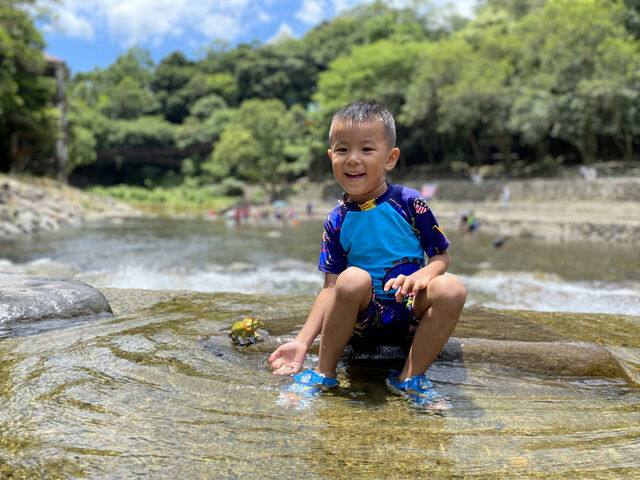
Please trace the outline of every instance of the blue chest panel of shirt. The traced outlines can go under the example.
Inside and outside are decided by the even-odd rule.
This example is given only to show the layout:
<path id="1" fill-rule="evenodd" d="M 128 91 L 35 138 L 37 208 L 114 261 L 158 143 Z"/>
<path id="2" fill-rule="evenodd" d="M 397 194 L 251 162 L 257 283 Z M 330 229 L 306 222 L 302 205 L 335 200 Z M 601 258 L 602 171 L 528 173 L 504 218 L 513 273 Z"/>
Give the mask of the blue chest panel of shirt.
<path id="1" fill-rule="evenodd" d="M 371 275 L 375 289 L 376 295 L 384 295 L 382 281 L 389 270 L 405 259 L 409 259 L 424 264 L 424 251 L 417 236 L 409 224 L 389 203 L 385 202 L 371 209 L 362 211 L 348 211 L 341 226 L 340 242 L 347 255 L 348 266 L 354 266 L 364 269 Z"/>

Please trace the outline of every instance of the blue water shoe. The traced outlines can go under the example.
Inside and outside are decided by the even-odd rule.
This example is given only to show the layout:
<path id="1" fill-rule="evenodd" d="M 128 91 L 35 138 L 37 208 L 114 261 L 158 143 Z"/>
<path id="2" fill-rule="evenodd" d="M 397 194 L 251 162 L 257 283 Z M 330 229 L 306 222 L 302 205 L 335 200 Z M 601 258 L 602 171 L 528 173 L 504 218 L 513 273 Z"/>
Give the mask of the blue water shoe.
<path id="1" fill-rule="evenodd" d="M 327 377 L 312 370 L 307 370 L 294 376 L 295 382 L 285 388 L 286 390 L 304 394 L 306 396 L 313 396 L 324 387 L 332 387 L 338 385 L 338 379 Z"/>
<path id="2" fill-rule="evenodd" d="M 319 392 L 325 388 L 337 386 L 339 382 L 334 378 L 327 377 L 312 370 L 307 370 L 294 376 L 294 383 L 287 385 L 276 403 L 289 408 L 302 409 L 308 408 L 311 404 L 311 400 L 318 395 Z"/>
<path id="3" fill-rule="evenodd" d="M 397 376 L 401 371 L 395 371 L 391 373 L 386 382 L 388 387 L 395 393 L 408 397 L 416 406 L 431 406 L 439 410 L 449 408 L 441 395 L 435 391 L 431 382 L 423 375 L 417 375 L 409 378 L 403 382 L 397 381 Z"/>

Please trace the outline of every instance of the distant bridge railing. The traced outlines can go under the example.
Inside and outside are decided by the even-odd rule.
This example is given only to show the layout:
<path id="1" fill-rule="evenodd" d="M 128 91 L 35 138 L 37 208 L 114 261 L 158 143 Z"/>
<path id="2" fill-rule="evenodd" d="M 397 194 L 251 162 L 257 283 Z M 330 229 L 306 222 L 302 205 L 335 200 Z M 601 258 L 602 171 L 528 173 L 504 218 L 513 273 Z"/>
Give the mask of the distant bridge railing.
<path id="1" fill-rule="evenodd" d="M 159 165 L 171 167 L 179 167 L 184 159 L 194 154 L 207 155 L 211 153 L 212 149 L 212 142 L 193 144 L 183 148 L 171 147 L 156 147 L 148 146 L 133 148 L 121 148 L 98 151 L 95 164 L 101 166 L 111 164 L 138 164 Z"/>

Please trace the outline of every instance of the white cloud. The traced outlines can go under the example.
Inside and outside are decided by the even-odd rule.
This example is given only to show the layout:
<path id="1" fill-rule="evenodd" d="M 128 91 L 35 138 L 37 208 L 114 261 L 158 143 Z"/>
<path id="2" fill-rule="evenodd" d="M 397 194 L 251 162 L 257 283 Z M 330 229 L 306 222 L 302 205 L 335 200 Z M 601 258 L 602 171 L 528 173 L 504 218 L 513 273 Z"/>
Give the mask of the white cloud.
<path id="1" fill-rule="evenodd" d="M 295 35 L 291 27 L 284 21 L 280 26 L 276 34 L 267 41 L 267 43 L 272 43 L 289 38 L 295 38 Z"/>
<path id="2" fill-rule="evenodd" d="M 254 13 L 254 18 L 246 18 L 253 9 L 250 0 L 202 0 L 195 2 L 188 0 L 65 0 L 59 2 L 44 0 L 59 17 L 60 29 L 64 26 L 64 34 L 86 38 L 91 38 L 95 31 L 102 30 L 118 43 L 127 46 L 138 43 L 157 43 L 167 36 L 175 36 L 192 31 L 201 35 L 232 40 L 245 31 L 253 22 L 268 22 L 271 18 L 267 13 L 258 11 Z M 49 32 L 53 28 L 48 26 Z"/>
<path id="3" fill-rule="evenodd" d="M 225 14 L 210 14 L 203 17 L 195 26 L 199 32 L 209 37 L 231 39 L 239 35 L 242 31 L 241 23 L 238 18 Z"/>
<path id="4" fill-rule="evenodd" d="M 162 1 L 155 2 L 148 0 L 131 0 L 124 2 L 103 2 L 111 4 L 105 13 L 107 26 L 109 33 L 119 39 L 122 44 L 130 45 L 170 34 L 177 26 L 180 13 L 180 2 Z"/>
<path id="5" fill-rule="evenodd" d="M 454 8 L 457 13 L 464 17 L 471 18 L 475 16 L 474 10 L 477 4 L 477 0 L 457 0 L 454 4 Z"/>
<path id="6" fill-rule="evenodd" d="M 265 23 L 270 23 L 273 19 L 273 17 L 267 12 L 263 10 L 261 10 L 257 13 L 257 17 L 260 22 Z"/>
<path id="7" fill-rule="evenodd" d="M 296 12 L 295 17 L 307 24 L 311 25 L 316 24 L 322 20 L 327 14 L 324 0 L 303 0 L 300 10 Z"/>
<path id="8" fill-rule="evenodd" d="M 272 39 L 283 33 L 290 33 L 290 27 L 286 24 L 294 17 L 310 27 L 345 10 L 373 0 L 163 0 L 39 0 L 44 6 L 48 6 L 57 18 L 57 22 L 43 27 L 49 32 L 58 31 L 75 38 L 92 39 L 99 35 L 126 47 L 135 44 L 145 45 L 162 43 L 167 37 L 185 36 L 185 40 L 198 42 L 220 38 L 231 42 L 251 32 L 253 28 L 280 24 L 280 30 Z M 471 16 L 477 0 L 432 0 L 435 7 L 449 4 L 449 8 L 464 16 Z M 386 0 L 391 4 L 413 4 L 414 0 Z"/>
<path id="9" fill-rule="evenodd" d="M 453 12 L 461 16 L 468 18 L 473 18 L 475 15 L 474 9 L 478 3 L 478 0 L 456 0 L 454 1 L 440 1 L 436 2 L 436 6 L 440 5 L 442 7 L 447 11 Z"/>
<path id="10" fill-rule="evenodd" d="M 93 39 L 94 35 L 94 30 L 91 24 L 87 19 L 77 15 L 73 12 L 68 10 L 61 10 L 56 13 L 53 24 L 49 25 L 45 25 L 45 29 L 50 32 L 57 31 L 74 38 L 81 38 L 89 40 Z"/>

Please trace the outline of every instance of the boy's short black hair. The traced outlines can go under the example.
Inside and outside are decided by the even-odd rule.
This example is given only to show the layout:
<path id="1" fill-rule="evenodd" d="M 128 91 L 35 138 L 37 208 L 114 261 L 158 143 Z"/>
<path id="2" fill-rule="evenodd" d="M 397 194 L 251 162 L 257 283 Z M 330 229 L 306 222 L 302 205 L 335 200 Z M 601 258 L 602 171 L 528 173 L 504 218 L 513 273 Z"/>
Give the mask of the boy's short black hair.
<path id="1" fill-rule="evenodd" d="M 382 122 L 385 135 L 389 143 L 390 147 L 395 147 L 396 141 L 396 130 L 395 121 L 392 115 L 384 105 L 369 101 L 364 101 L 347 105 L 343 107 L 334 114 L 329 133 L 329 138 L 331 141 L 332 130 L 334 123 L 339 122 L 365 123 L 370 122 Z"/>

